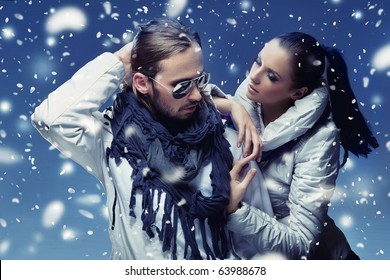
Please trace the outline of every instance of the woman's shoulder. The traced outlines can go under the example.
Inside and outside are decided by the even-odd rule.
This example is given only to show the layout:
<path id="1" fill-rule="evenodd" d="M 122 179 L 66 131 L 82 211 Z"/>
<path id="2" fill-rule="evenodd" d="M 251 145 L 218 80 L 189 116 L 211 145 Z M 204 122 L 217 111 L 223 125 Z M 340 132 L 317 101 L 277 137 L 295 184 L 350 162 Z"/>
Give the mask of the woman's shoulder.
<path id="1" fill-rule="evenodd" d="M 339 136 L 340 132 L 333 120 L 330 118 L 327 119 L 314 127 L 313 126 L 313 130 L 312 135 L 313 139 L 335 139 Z"/>
<path id="2" fill-rule="evenodd" d="M 319 153 L 325 153 L 330 150 L 333 151 L 340 151 L 340 132 L 335 124 L 332 119 L 326 119 L 326 120 L 316 125 L 302 136 L 299 142 L 299 146 L 301 151 L 308 154 Z"/>

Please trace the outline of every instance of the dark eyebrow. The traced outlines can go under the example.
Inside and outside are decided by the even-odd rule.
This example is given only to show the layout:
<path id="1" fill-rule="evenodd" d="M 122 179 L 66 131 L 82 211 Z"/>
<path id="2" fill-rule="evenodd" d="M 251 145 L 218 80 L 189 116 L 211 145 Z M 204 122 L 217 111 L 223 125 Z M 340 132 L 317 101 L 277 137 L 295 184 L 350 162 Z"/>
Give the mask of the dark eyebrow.
<path id="1" fill-rule="evenodd" d="M 280 74 L 271 68 L 267 67 L 267 70 L 274 74 L 275 75 L 281 80 L 283 79 Z M 261 61 L 262 61 L 261 56 L 261 52 L 259 52 L 258 57 L 260 60 Z"/>

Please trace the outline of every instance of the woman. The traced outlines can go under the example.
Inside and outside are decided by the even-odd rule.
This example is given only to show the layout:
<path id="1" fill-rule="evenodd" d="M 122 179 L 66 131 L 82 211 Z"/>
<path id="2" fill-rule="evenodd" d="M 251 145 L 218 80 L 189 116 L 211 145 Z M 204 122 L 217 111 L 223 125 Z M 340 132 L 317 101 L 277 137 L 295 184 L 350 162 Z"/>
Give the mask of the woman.
<path id="1" fill-rule="evenodd" d="M 353 252 L 344 236 L 327 214 L 329 203 L 335 189 L 339 168 L 347 161 L 349 151 L 358 156 L 367 156 L 378 144 L 358 107 L 358 103 L 349 83 L 346 64 L 338 50 L 322 46 L 311 36 L 303 33 L 293 32 L 276 37 L 266 44 L 255 60 L 248 77 L 239 87 L 233 98 L 245 106 L 259 130 L 263 144 L 263 154 L 259 165 L 262 172 L 270 195 L 274 216 L 270 216 L 251 206 L 253 199 L 247 191 L 246 187 L 253 173 L 247 173 L 246 179 L 241 180 L 242 169 L 254 156 L 249 157 L 236 163 L 231 172 L 231 196 L 228 208 L 229 215 L 228 227 L 233 233 L 237 252 L 245 258 L 254 258 L 267 253 L 280 253 L 283 259 L 359 259 L 357 255 Z M 229 110 L 226 100 L 216 99 L 219 109 L 226 114 Z M 339 163 L 340 147 L 344 148 L 343 161 Z"/>

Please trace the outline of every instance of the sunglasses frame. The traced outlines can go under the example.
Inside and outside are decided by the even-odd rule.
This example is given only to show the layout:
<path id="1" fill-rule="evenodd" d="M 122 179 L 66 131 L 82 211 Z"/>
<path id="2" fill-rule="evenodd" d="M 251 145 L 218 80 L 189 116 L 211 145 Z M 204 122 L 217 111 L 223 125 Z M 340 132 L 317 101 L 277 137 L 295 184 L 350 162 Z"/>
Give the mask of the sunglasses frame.
<path id="1" fill-rule="evenodd" d="M 187 80 L 177 83 L 172 90 L 172 95 L 175 99 L 179 99 L 184 97 L 189 94 L 195 85 L 197 86 L 199 90 L 203 90 L 206 85 L 209 83 L 211 74 L 204 72 L 201 75 L 193 79 L 189 80 Z M 174 92 L 180 89 L 182 87 L 177 88 L 178 86 L 183 84 L 184 83 L 189 83 L 189 86 L 181 93 Z M 171 90 L 166 86 L 152 77 L 148 76 L 148 78 L 149 78 L 163 87 L 168 90 Z M 199 80 L 205 77 L 206 77 L 206 81 L 203 87 L 199 87 Z"/>

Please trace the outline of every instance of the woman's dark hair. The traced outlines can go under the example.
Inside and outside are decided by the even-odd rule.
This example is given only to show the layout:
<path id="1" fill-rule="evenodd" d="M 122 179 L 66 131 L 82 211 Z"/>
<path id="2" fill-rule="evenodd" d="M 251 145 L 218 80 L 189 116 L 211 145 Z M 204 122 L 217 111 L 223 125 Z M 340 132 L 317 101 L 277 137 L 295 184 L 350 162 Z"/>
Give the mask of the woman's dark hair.
<path id="1" fill-rule="evenodd" d="M 307 34 L 299 32 L 292 32 L 290 33 L 286 33 L 276 37 L 279 41 L 281 47 L 290 53 L 292 69 L 293 69 L 292 74 L 293 88 L 307 87 L 309 93 L 322 84 L 322 75 L 325 69 L 325 51 L 315 38 Z"/>
<path id="2" fill-rule="evenodd" d="M 348 70 L 344 59 L 340 51 L 334 48 L 322 46 L 316 39 L 309 35 L 301 32 L 291 32 L 276 37 L 279 41 L 281 46 L 291 54 L 293 70 L 292 79 L 294 88 L 308 87 L 308 93 L 312 92 L 315 88 L 320 86 L 323 81 L 322 75 L 326 67 L 332 117 L 336 125 L 340 130 L 340 136 L 341 144 L 345 151 L 344 159 L 342 165 L 347 161 L 349 151 L 357 156 L 361 155 L 366 157 L 371 152 L 373 148 L 377 148 L 379 145 L 362 113 L 359 109 L 358 103 L 349 81 Z"/>

